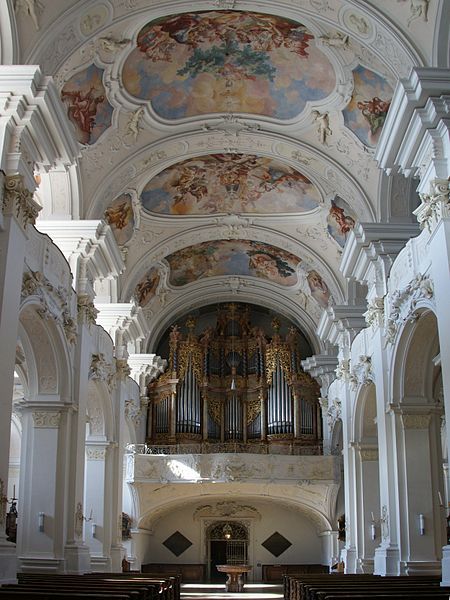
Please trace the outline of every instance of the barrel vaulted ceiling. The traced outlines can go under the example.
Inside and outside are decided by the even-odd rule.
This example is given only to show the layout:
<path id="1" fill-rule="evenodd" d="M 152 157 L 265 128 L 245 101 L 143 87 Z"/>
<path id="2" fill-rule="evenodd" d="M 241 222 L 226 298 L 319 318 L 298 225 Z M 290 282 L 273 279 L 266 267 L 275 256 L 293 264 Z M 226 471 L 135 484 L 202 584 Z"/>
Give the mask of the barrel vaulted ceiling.
<path id="1" fill-rule="evenodd" d="M 169 324 L 168 316 L 223 299 L 261 303 L 294 317 L 311 336 L 327 302 L 343 303 L 347 287 L 339 271 L 340 256 L 347 236 L 357 220 L 364 222 L 407 218 L 410 212 L 408 187 L 402 181 L 385 181 L 373 157 L 396 84 L 414 66 L 427 66 L 443 60 L 438 42 L 446 0 L 294 0 L 268 1 L 218 0 L 197 2 L 144 0 L 7 0 L 19 55 L 17 62 L 40 65 L 45 74 L 52 75 L 80 149 L 79 164 L 65 173 L 41 174 L 37 196 L 45 205 L 41 217 L 105 219 L 111 226 L 126 263 L 114 301 L 137 300 L 151 321 Z M 395 197 L 389 206 L 384 198 Z"/>

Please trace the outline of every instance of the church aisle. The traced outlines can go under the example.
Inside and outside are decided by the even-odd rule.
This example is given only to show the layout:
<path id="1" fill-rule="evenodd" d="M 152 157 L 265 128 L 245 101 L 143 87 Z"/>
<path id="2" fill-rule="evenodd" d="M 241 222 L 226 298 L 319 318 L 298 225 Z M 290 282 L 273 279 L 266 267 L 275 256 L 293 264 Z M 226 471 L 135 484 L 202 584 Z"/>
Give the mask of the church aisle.
<path id="1" fill-rule="evenodd" d="M 202 584 L 192 583 L 181 584 L 181 600 L 207 600 L 211 599 L 218 600 L 226 599 L 241 600 L 245 597 L 245 600 L 281 600 L 283 597 L 283 586 L 274 584 L 254 583 L 245 584 L 243 593 L 236 593 L 226 592 L 224 584 L 220 583 L 206 583 Z"/>

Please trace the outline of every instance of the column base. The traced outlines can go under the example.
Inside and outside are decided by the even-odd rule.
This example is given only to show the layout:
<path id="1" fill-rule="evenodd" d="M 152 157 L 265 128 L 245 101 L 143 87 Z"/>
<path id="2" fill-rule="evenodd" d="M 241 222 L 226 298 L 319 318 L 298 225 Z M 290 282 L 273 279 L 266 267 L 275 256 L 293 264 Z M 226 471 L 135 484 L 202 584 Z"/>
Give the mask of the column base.
<path id="1" fill-rule="evenodd" d="M 374 566 L 374 574 L 384 576 L 398 576 L 401 572 L 399 551 L 398 547 L 390 546 L 392 547 L 379 547 L 375 549 Z"/>
<path id="2" fill-rule="evenodd" d="M 356 549 L 354 548 L 345 548 L 341 550 L 340 560 L 344 562 L 344 573 L 348 574 L 352 574 L 356 573 L 357 561 Z"/>
<path id="3" fill-rule="evenodd" d="M 402 561 L 401 566 L 402 572 L 408 575 L 441 575 L 442 570 L 442 566 L 440 561 Z"/>
<path id="4" fill-rule="evenodd" d="M 6 541 L 4 544 L 0 544 L 0 584 L 17 583 L 17 566 L 16 545 Z"/>
<path id="5" fill-rule="evenodd" d="M 374 570 L 374 559 L 370 559 L 360 558 L 357 562 L 357 571 L 358 573 L 369 574 L 373 574 Z"/>
<path id="6" fill-rule="evenodd" d="M 111 572 L 122 572 L 122 560 L 125 555 L 126 557 L 126 548 L 122 545 L 112 545 L 110 553 L 111 553 Z"/>
<path id="7" fill-rule="evenodd" d="M 50 573 L 48 574 L 64 573 L 65 563 L 64 559 L 60 559 L 52 557 L 26 557 L 20 556 L 18 559 L 18 571 L 22 573 Z"/>
<path id="8" fill-rule="evenodd" d="M 91 562 L 89 548 L 83 544 L 79 545 L 75 544 L 66 546 L 65 549 L 66 572 L 76 574 L 90 572 L 91 570 Z"/>
<path id="9" fill-rule="evenodd" d="M 96 572 L 112 572 L 111 565 L 111 558 L 104 556 L 93 556 L 91 555 L 90 559 L 91 571 Z"/>

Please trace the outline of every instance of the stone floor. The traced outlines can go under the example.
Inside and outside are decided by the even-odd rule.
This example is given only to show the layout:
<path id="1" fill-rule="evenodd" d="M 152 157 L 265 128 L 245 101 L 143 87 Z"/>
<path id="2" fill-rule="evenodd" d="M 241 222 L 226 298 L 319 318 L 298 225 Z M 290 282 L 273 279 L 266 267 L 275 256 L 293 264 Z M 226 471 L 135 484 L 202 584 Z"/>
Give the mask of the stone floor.
<path id="1" fill-rule="evenodd" d="M 209 583 L 199 584 L 195 583 L 189 584 L 186 583 L 181 585 L 181 600 L 224 600 L 228 599 L 233 600 L 283 600 L 283 589 L 282 585 L 267 584 L 259 583 L 251 583 L 245 584 L 243 592 L 239 593 L 226 593 L 224 584 L 218 583 Z"/>

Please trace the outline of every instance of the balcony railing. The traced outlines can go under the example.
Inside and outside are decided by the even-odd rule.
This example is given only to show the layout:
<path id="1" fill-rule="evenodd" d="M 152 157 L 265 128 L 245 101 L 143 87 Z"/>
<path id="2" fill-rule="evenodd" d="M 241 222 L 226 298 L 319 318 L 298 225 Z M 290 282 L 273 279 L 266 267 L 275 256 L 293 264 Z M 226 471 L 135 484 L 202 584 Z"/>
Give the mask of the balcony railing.
<path id="1" fill-rule="evenodd" d="M 239 453 L 254 454 L 267 454 L 304 456 L 321 455 L 322 451 L 321 445 L 279 444 L 274 443 L 268 444 L 229 442 L 227 443 L 205 443 L 183 444 L 161 445 L 137 444 L 129 444 L 125 447 L 128 454 L 157 455 L 201 454 Z"/>

